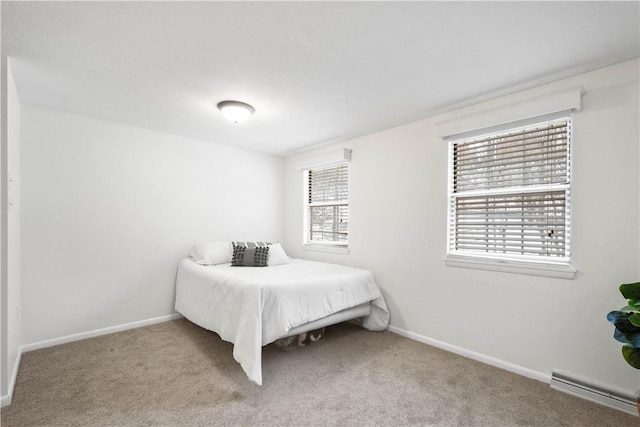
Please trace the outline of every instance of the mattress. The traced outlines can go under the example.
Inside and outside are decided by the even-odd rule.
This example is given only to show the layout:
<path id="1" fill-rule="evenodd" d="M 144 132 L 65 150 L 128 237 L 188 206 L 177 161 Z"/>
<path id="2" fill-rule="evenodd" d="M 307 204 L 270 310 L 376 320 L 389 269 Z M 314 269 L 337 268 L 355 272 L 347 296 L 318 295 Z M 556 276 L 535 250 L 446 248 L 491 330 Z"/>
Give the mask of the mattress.
<path id="1" fill-rule="evenodd" d="M 362 325 L 369 330 L 379 331 L 387 328 L 389 315 L 385 302 L 371 272 L 346 266 L 295 259 L 291 259 L 291 263 L 269 267 L 233 267 L 229 264 L 202 266 L 189 259 L 184 259 L 179 263 L 176 286 L 176 311 L 203 328 L 216 332 L 224 340 L 234 344 L 233 356 L 242 367 L 250 380 L 262 385 L 261 355 L 263 346 L 285 336 L 292 330 L 306 324 L 364 304 L 370 304 L 369 314 L 362 319 Z"/>

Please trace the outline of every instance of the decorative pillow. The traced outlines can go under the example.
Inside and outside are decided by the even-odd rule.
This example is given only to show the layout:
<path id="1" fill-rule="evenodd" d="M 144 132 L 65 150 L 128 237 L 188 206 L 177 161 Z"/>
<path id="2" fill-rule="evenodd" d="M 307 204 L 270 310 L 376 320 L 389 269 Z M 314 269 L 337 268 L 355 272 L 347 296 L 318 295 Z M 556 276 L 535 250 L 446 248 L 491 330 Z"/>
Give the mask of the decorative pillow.
<path id="1" fill-rule="evenodd" d="M 232 243 L 234 250 L 236 246 L 241 246 L 250 248 L 261 247 L 265 247 L 272 244 L 274 242 L 253 241 L 233 241 Z"/>
<path id="2" fill-rule="evenodd" d="M 232 259 L 232 246 L 230 241 L 207 241 L 199 244 L 193 247 L 189 253 L 189 256 L 197 263 L 203 265 L 213 265 L 226 263 L 230 263 Z"/>
<path id="3" fill-rule="evenodd" d="M 267 266 L 269 251 L 269 246 L 253 247 L 235 246 L 231 263 L 232 266 L 261 267 Z"/>
<path id="4" fill-rule="evenodd" d="M 290 261 L 280 244 L 278 242 L 268 245 L 269 249 L 268 262 L 267 261 L 268 266 L 274 266 L 284 264 L 289 264 Z"/>

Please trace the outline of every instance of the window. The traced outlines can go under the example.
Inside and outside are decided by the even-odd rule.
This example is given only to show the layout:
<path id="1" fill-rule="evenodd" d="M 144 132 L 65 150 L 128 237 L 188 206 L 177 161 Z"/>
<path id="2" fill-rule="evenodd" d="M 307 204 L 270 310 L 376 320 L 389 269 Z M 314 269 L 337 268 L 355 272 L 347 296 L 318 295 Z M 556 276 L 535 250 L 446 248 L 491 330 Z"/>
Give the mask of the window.
<path id="1" fill-rule="evenodd" d="M 542 263 L 569 267 L 570 253 L 571 221 L 570 217 L 572 120 L 569 116 L 478 137 L 449 141 L 449 204 L 448 257 L 472 257 L 502 262 Z"/>
<path id="2" fill-rule="evenodd" d="M 342 246 L 346 247 L 348 240 L 349 207 L 348 202 L 348 163 L 341 163 L 335 166 L 314 168 L 305 171 L 305 186 L 306 190 L 305 205 L 305 244 L 311 244 Z"/>

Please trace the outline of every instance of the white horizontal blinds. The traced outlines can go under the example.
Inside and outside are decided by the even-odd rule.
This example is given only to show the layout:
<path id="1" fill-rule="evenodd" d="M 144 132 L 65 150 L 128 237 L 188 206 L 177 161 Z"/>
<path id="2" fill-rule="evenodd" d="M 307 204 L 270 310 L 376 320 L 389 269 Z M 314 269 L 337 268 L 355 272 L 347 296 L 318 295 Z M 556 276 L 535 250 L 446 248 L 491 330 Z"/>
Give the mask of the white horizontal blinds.
<path id="1" fill-rule="evenodd" d="M 452 142 L 450 178 L 450 224 L 449 249 L 451 253 L 466 254 L 484 254 L 492 256 L 568 262 L 570 229 L 569 208 L 571 118 L 563 118 L 485 137 Z"/>
<path id="2" fill-rule="evenodd" d="M 345 163 L 330 167 L 308 170 L 308 237 L 310 242 L 322 242 L 347 243 L 348 239 L 348 164 Z"/>
<path id="3" fill-rule="evenodd" d="M 464 197 L 456 198 L 456 208 L 457 228 L 455 236 L 456 250 L 477 251 L 498 254 L 512 254 L 532 256 L 565 257 L 565 218 L 566 212 L 564 191 L 553 192 L 507 195 Z"/>
<path id="4" fill-rule="evenodd" d="M 558 123 L 552 123 L 537 127 L 524 129 L 517 132 L 496 135 L 481 139 L 455 144 L 454 149 L 454 191 L 465 191 L 481 189 L 500 188 L 523 185 L 536 185 L 568 182 L 568 134 L 569 124 L 567 120 Z"/>

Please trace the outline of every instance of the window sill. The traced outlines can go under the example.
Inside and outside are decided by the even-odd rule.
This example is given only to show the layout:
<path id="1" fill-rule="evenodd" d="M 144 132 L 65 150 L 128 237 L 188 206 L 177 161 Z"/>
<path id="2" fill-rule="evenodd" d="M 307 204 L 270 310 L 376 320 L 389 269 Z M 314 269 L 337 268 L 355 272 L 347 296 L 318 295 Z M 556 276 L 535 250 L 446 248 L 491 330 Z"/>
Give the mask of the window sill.
<path id="1" fill-rule="evenodd" d="M 570 280 L 574 278 L 577 271 L 573 266 L 567 265 L 559 265 L 530 262 L 532 263 L 513 261 L 471 257 L 457 257 L 449 256 L 445 258 L 445 264 L 449 267 L 454 267 L 475 269 L 538 276 L 557 278 Z"/>
<path id="2" fill-rule="evenodd" d="M 349 250 L 348 246 L 329 245 L 317 244 L 304 244 L 303 247 L 304 250 L 322 252 L 334 253 L 343 254 L 348 254 Z"/>

